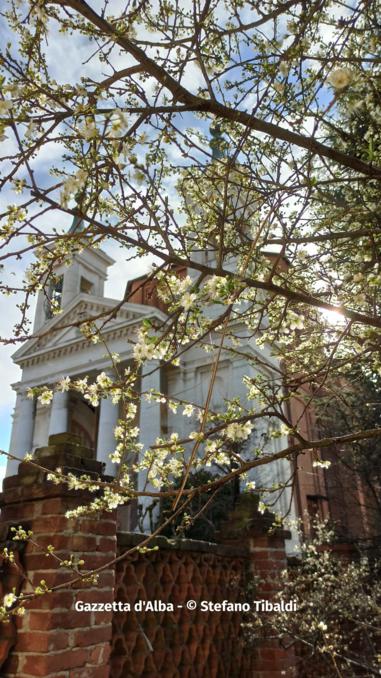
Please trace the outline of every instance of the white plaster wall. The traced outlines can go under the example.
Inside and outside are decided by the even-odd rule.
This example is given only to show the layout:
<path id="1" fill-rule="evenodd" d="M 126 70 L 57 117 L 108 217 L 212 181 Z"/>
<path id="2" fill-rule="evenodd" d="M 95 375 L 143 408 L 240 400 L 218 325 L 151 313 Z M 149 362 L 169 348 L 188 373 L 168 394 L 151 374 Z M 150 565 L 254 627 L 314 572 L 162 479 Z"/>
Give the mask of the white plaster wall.
<path id="1" fill-rule="evenodd" d="M 211 357 L 198 349 L 192 349 L 188 361 L 176 370 L 171 370 L 168 375 L 168 397 L 180 398 L 201 405 L 205 404 L 212 372 Z M 224 410 L 224 399 L 239 397 L 243 406 L 248 404 L 246 397 L 247 391 L 242 381 L 243 377 L 261 373 L 271 379 L 271 370 L 258 369 L 239 358 L 232 359 L 226 354 L 222 354 L 210 405 L 211 409 L 218 412 Z M 257 487 L 271 488 L 274 483 L 289 481 L 292 471 L 290 462 L 285 459 L 255 468 L 248 472 L 248 481 L 255 481 Z M 200 423 L 194 415 L 190 418 L 182 416 L 181 405 L 177 413 L 168 412 L 168 434 L 177 431 L 183 438 L 193 430 L 198 430 Z M 269 426 L 279 427 L 277 420 L 266 422 L 262 419 L 256 425 L 241 455 L 248 460 L 253 458 L 252 452 L 255 447 L 262 447 Z M 295 519 L 296 515 L 290 488 L 286 488 L 283 492 L 272 493 L 270 509 L 283 515 L 287 513 L 291 519 Z M 265 450 L 269 455 L 287 447 L 288 441 L 286 436 L 266 441 Z M 292 531 L 292 539 L 287 541 L 287 551 L 292 553 L 298 541 L 295 531 Z M 266 350 L 261 353 L 261 360 L 267 355 L 270 364 L 277 365 L 274 359 Z"/>
<path id="2" fill-rule="evenodd" d="M 50 416 L 51 406 L 41 405 L 38 401 L 36 404 L 36 409 L 34 429 L 33 440 L 33 449 L 47 445 L 48 439 L 48 432 Z"/>

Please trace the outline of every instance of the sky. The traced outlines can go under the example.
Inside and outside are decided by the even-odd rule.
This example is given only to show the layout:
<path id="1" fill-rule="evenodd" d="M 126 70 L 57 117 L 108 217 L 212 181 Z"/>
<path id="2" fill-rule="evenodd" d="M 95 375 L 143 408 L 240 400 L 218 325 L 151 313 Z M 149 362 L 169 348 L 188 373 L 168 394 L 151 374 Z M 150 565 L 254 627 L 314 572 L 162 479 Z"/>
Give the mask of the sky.
<path id="1" fill-rule="evenodd" d="M 88 62 L 88 58 L 93 51 L 94 45 L 89 46 L 84 36 L 63 36 L 52 25 L 47 51 L 50 74 L 59 82 L 78 82 L 80 77 L 85 76 L 96 79 L 105 75 L 107 69 L 96 57 Z M 2 387 L 0 391 L 0 450 L 8 450 L 12 420 L 11 417 L 16 396 L 10 385 L 19 380 L 21 375 L 19 368 L 12 362 L 11 355 L 17 350 L 18 345 L 0 345 L 0 376 Z M 107 297 L 122 298 L 127 280 L 144 273 L 149 267 L 149 261 L 141 260 L 133 265 L 124 262 L 122 250 L 111 242 L 104 248 L 116 261 L 110 272 L 105 292 Z M 18 313 L 17 304 L 18 298 L 11 297 L 0 300 L 0 337 L 11 337 Z M 44 148 L 35 163 L 35 170 L 43 180 L 45 166 L 51 165 L 56 160 L 57 165 L 62 164 L 60 147 L 50 145 Z M 28 255 L 12 264 L 12 271 L 5 269 L 2 280 L 13 282 L 23 274 L 32 257 Z M 199 69 L 191 65 L 186 70 L 184 85 L 189 85 L 192 90 L 202 81 L 202 75 Z M 65 229 L 70 226 L 71 218 L 55 215 L 51 212 L 49 216 L 49 232 L 53 226 Z M 10 202 L 15 203 L 18 199 L 13 192 L 5 190 L 0 201 L 0 210 Z M 122 68 L 132 63 L 131 57 L 120 55 L 114 62 L 114 66 Z M 0 32 L 3 44 L 11 38 L 14 50 L 15 46 L 14 36 L 10 36 L 5 27 L 0 25 Z M 115 14 L 124 6 L 123 0 L 113 0 L 112 9 Z M 96 9 L 104 5 L 100 0 L 94 0 L 90 4 Z M 35 303 L 34 298 L 29 309 L 29 315 L 33 320 Z M 0 456 L 0 478 L 6 460 Z M 46 173 L 46 185 L 51 181 L 51 177 Z M 68 58 L 68 40 L 70 40 L 70 58 Z"/>
<path id="2" fill-rule="evenodd" d="M 52 28 L 47 52 L 51 76 L 62 82 L 76 82 L 83 75 L 99 79 L 105 71 L 105 67 L 101 66 L 97 58 L 84 65 L 91 51 L 94 51 L 81 36 L 70 36 L 71 58 L 68 58 L 67 39 Z M 10 438 L 15 395 L 11 385 L 20 379 L 21 371 L 13 362 L 11 357 L 19 345 L 0 345 L 0 382 L 2 386 L 0 390 L 0 450 L 8 451 Z M 106 295 L 117 299 L 123 296 L 127 279 L 142 274 L 148 267 L 148 263 L 141 259 L 133 269 L 129 263 L 127 276 L 127 265 L 123 260 L 122 251 L 111 243 L 104 248 L 116 261 L 110 272 L 105 291 Z M 10 338 L 13 333 L 13 327 L 19 315 L 16 305 L 22 296 L 0 298 L 0 338 Z M 2 274 L 2 281 L 15 284 L 15 280 L 19 280 L 32 259 L 29 254 L 18 261 L 12 260 L 12 265 L 8 262 Z M 61 153 L 60 148 L 50 146 L 43 149 L 34 165 L 36 170 L 43 179 L 44 165 L 60 159 Z M 71 217 L 63 217 L 49 212 L 49 231 L 53 225 L 66 229 L 71 225 Z M 9 190 L 3 190 L 0 201 L 0 210 L 10 203 L 17 203 L 17 196 Z M 9 34 L 7 27 L 0 19 L 0 31 L 2 46 L 11 38 L 14 48 L 15 38 Z M 0 481 L 5 470 L 6 458 L 0 456 Z M 6 154 L 11 145 L 11 139 L 2 142 L 2 154 Z M 119 67 L 123 67 L 132 62 L 128 58 L 121 56 L 119 60 Z M 29 310 L 29 317 L 33 320 L 36 299 L 33 299 Z M 123 5 L 118 0 L 113 5 Z M 57 223 L 51 223 L 56 217 Z"/>
<path id="3" fill-rule="evenodd" d="M 95 57 L 88 61 L 89 56 L 94 52 L 94 45 L 89 43 L 83 36 L 78 35 L 64 36 L 56 30 L 55 26 L 50 22 L 49 44 L 46 51 L 50 75 L 61 83 L 77 83 L 82 76 L 101 80 L 110 71 Z M 21 371 L 13 362 L 11 357 L 20 344 L 12 345 L 0 344 L 0 376 L 2 387 L 0 391 L 0 450 L 8 451 L 10 438 L 15 395 L 11 385 L 20 379 Z M 127 280 L 140 275 L 148 270 L 151 259 L 149 258 L 126 264 L 121 249 L 111 242 L 102 248 L 116 260 L 109 273 L 109 279 L 106 284 L 105 291 L 106 296 L 118 299 L 123 296 Z M 51 185 L 51 177 L 44 168 L 55 164 L 62 167 L 61 148 L 53 144 L 43 147 L 34 163 L 34 169 L 41 185 Z M 10 338 L 14 334 L 13 327 L 19 316 L 16 304 L 22 300 L 22 295 L 0 298 L 0 338 Z M 32 256 L 28 254 L 20 259 L 6 260 L 6 266 L 1 272 L 2 282 L 14 285 L 21 281 L 27 267 L 32 262 Z M 49 212 L 47 228 L 51 231 L 53 226 L 63 229 L 69 228 L 72 218 Z M 17 42 L 14 35 L 9 33 L 8 27 L 0 16 L 0 32 L 2 48 L 9 40 L 12 44 L 12 49 L 16 50 Z M 10 204 L 17 204 L 19 198 L 12 190 L 4 189 L 0 198 L 0 211 Z M 113 60 L 115 68 L 123 68 L 132 64 L 133 60 L 127 55 L 117 55 Z M 190 85 L 195 86 L 202 77 L 200 70 L 192 66 L 188 75 Z M 12 151 L 13 141 L 9 138 L 2 142 L 2 155 L 7 155 Z M 115 13 L 124 6 L 123 0 L 113 0 L 112 9 Z M 0 481 L 6 465 L 6 458 L 0 456 Z M 33 298 L 29 310 L 29 317 L 33 321 L 36 299 Z M 103 4 L 102 0 L 95 0 L 90 4 L 96 9 L 102 8 Z M 71 58 L 68 58 L 68 40 L 70 40 Z M 43 229 L 44 225 L 40 220 L 39 225 Z"/>

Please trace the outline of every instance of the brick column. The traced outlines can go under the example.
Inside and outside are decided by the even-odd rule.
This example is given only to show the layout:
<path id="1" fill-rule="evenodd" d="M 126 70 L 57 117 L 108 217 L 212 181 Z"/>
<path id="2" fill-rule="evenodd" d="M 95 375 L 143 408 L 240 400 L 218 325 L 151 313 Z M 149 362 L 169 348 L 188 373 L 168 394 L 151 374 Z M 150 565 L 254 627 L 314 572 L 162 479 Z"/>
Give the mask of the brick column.
<path id="1" fill-rule="evenodd" d="M 258 517 L 258 523 L 251 528 L 249 546 L 251 557 L 253 574 L 260 579 L 256 589 L 256 599 L 272 601 L 280 586 L 282 570 L 287 569 L 287 561 L 285 547 L 285 538 L 292 535 L 281 529 L 269 534 L 268 530 L 274 520 L 272 514 Z M 257 678 L 278 678 L 297 675 L 294 646 L 284 649 L 278 640 L 264 636 L 257 641 L 254 653 L 256 665 L 258 669 Z M 266 615 L 265 611 L 257 614 Z"/>
<path id="2" fill-rule="evenodd" d="M 281 571 L 287 568 L 287 559 L 284 540 L 292 535 L 284 530 L 269 531 L 273 523 L 274 516 L 268 512 L 263 515 L 257 511 L 258 499 L 254 494 L 246 494 L 241 496 L 235 509 L 228 521 L 223 527 L 221 534 L 224 543 L 243 543 L 247 546 L 251 563 L 250 571 L 253 576 L 258 579 L 258 583 L 255 587 L 255 600 L 265 600 L 272 601 L 274 594 L 278 591 L 281 578 Z M 295 653 L 292 646 L 287 649 L 283 648 L 278 640 L 258 636 L 252 649 L 252 662 L 255 678 L 283 678 L 297 675 Z M 257 615 L 265 615 L 267 612 L 258 612 Z"/>
<path id="3" fill-rule="evenodd" d="M 75 601 L 109 603 L 114 601 L 114 568 L 101 571 L 97 584 L 79 582 L 73 586 L 64 586 L 58 591 L 37 597 L 25 604 L 25 616 L 16 618 L 17 632 L 14 645 L 0 671 L 3 678 L 26 678 L 40 676 L 46 678 L 109 678 L 108 663 L 112 625 L 112 611 L 74 611 Z M 66 560 L 71 553 L 85 561 L 82 571 L 98 568 L 114 558 L 116 551 L 116 514 L 106 513 L 90 518 L 66 519 L 65 512 L 87 502 L 90 496 L 84 492 L 70 491 L 64 486 L 57 486 L 46 480 L 46 473 L 25 462 L 20 465 L 18 475 L 7 478 L 4 482 L 4 491 L 1 497 L 3 532 L 8 534 L 11 526 L 22 526 L 33 531 L 33 539 L 38 545 L 28 542 L 20 556 L 21 566 L 27 577 L 21 588 L 25 595 L 32 590 L 29 580 L 36 586 L 44 579 L 48 587 L 64 584 L 74 577 L 67 568 L 59 567 L 53 555 L 46 555 L 47 545 L 54 546 L 56 555 Z M 37 456 L 40 463 L 49 470 L 61 466 L 64 470 L 99 477 L 102 464 L 90 458 L 90 451 L 82 447 L 74 436 L 63 434 L 50 437 L 48 446 L 39 450 Z"/>

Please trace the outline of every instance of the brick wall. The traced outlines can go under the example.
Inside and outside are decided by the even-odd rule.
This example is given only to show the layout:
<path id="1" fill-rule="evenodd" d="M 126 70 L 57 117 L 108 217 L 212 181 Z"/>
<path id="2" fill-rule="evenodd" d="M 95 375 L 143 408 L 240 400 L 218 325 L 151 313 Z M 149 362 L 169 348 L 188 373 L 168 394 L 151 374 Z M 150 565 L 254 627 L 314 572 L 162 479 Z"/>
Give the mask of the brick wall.
<path id="1" fill-rule="evenodd" d="M 214 612 L 190 611 L 185 606 L 186 600 L 204 600 L 217 602 L 226 599 L 232 602 L 245 601 L 246 569 L 249 563 L 245 549 L 187 540 L 176 546 L 164 538 L 157 538 L 154 543 L 160 550 L 143 554 L 135 553 L 118 564 L 116 575 L 116 600 L 131 603 L 132 612 L 116 612 L 114 616 L 113 645 L 111 660 L 111 673 L 114 678 L 129 678 L 135 676 L 175 678 L 187 678 L 191 676 L 220 676 L 251 675 L 251 656 L 245 650 L 240 614 L 227 612 L 220 614 Z M 174 612 L 134 611 L 133 605 L 138 601 L 160 600 L 174 605 Z M 123 551 L 134 546 L 141 539 L 140 535 L 121 534 L 118 540 L 118 547 Z"/>
<path id="2" fill-rule="evenodd" d="M 19 474 L 4 481 L 4 491 L 1 497 L 3 538 L 7 538 L 11 526 L 22 526 L 33 531 L 33 542 L 27 542 L 20 556 L 20 568 L 18 574 L 25 595 L 44 579 L 49 588 L 59 586 L 59 590 L 33 599 L 25 604 L 26 614 L 10 622 L 9 628 L 17 627 L 17 634 L 7 646 L 1 642 L 3 649 L 3 660 L 8 656 L 0 671 L 4 678 L 41 676 L 52 678 L 107 678 L 109 674 L 109 658 L 112 612 L 75 612 L 74 605 L 76 600 L 113 602 L 114 572 L 111 568 L 100 573 L 97 586 L 79 582 L 73 586 L 64 586 L 74 575 L 70 570 L 57 566 L 56 555 L 65 560 L 72 552 L 86 562 L 83 569 L 98 568 L 113 559 L 116 547 L 116 516 L 109 514 L 93 519 L 66 519 L 64 513 L 89 499 L 84 493 L 71 492 L 46 480 L 46 474 L 25 463 L 20 465 Z M 64 436 L 51 436 L 48 447 L 41 451 L 41 463 L 47 468 L 63 467 L 74 472 L 101 473 L 101 464 L 86 457 L 86 451 L 78 445 L 68 444 Z M 8 565 L 5 574 L 5 588 L 9 589 L 8 577 L 15 577 L 15 568 Z M 55 547 L 55 555 L 45 555 L 48 544 Z"/>
<path id="3" fill-rule="evenodd" d="M 250 598 L 270 600 L 275 591 L 280 572 L 286 565 L 284 533 L 268 534 L 269 521 L 256 514 L 256 501 L 251 497 L 245 497 L 221 532 L 219 544 L 188 540 L 177 542 L 158 537 L 151 544 L 159 549 L 142 554 L 135 551 L 117 564 L 116 576 L 116 600 L 131 605 L 131 611 L 115 613 L 113 621 L 113 641 L 111 659 L 111 675 L 115 678 L 132 678 L 139 675 L 148 678 L 276 678 L 295 675 L 295 657 L 292 649 L 284 650 L 276 640 L 258 637 L 253 645 L 249 645 L 241 623 L 249 620 L 246 613 L 201 611 L 200 601 L 223 602 L 250 602 Z M 174 612 L 134 611 L 134 602 L 160 600 L 174 605 Z M 142 538 L 139 534 L 118 534 L 118 550 L 122 552 L 135 547 Z M 254 576 L 261 580 L 253 594 L 248 592 L 247 585 Z M 196 600 L 198 607 L 193 611 L 187 610 L 185 603 L 189 599 Z"/>
<path id="4" fill-rule="evenodd" d="M 219 544 L 190 541 L 176 542 L 159 537 L 154 543 L 160 550 L 141 553 L 136 550 L 113 566 L 100 572 L 97 585 L 79 581 L 73 586 L 68 583 L 74 577 L 71 571 L 58 567 L 54 555 L 46 555 L 48 544 L 55 547 L 55 555 L 64 559 L 73 553 L 85 561 L 84 569 L 100 568 L 116 556 L 137 546 L 143 535 L 121 533 L 116 541 L 116 516 L 112 514 L 100 515 L 95 518 L 67 519 L 64 512 L 88 500 L 86 493 L 73 492 L 47 481 L 45 472 L 38 470 L 29 463 L 22 463 L 17 476 L 6 479 L 1 497 L 3 545 L 9 537 L 11 527 L 20 525 L 33 531 L 33 542 L 19 543 L 18 565 L 4 568 L 3 593 L 15 587 L 27 595 L 43 579 L 48 587 L 59 587 L 56 591 L 27 601 L 25 616 L 16 618 L 6 627 L 0 640 L 0 675 L 5 678 L 30 678 L 38 676 L 49 678 L 135 678 L 235 678 L 277 678 L 294 675 L 295 661 L 293 652 L 282 650 L 276 641 L 258 637 L 253 648 L 247 645 L 242 626 L 246 616 L 236 612 L 205 612 L 176 607 L 175 612 L 75 612 L 75 601 L 111 603 L 115 600 L 132 604 L 137 600 L 160 600 L 182 606 L 187 600 L 221 602 L 248 602 L 250 598 L 245 585 L 254 574 L 263 579 L 254 597 L 269 599 L 274 593 L 280 570 L 286 565 L 283 533 L 267 534 L 268 522 L 258 515 L 254 497 L 244 497 L 220 533 Z M 77 441 L 61 435 L 50 437 L 49 446 L 38 452 L 39 461 L 48 469 L 60 466 L 66 471 L 99 475 L 103 469 Z"/>

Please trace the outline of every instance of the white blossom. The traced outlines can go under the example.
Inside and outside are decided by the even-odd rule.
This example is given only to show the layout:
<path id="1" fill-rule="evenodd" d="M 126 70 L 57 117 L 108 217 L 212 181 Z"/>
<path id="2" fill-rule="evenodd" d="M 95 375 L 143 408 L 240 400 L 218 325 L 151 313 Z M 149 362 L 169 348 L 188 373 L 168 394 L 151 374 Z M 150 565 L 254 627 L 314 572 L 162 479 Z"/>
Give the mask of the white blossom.
<path id="1" fill-rule="evenodd" d="M 273 83 L 273 87 L 278 93 L 282 93 L 283 92 L 285 87 L 284 83 L 283 83 L 276 81 Z"/>
<path id="2" fill-rule="evenodd" d="M 49 405 L 51 402 L 53 398 L 53 391 L 49 389 L 45 389 L 38 397 L 39 402 L 43 405 Z"/>
<path id="3" fill-rule="evenodd" d="M 221 286 L 224 284 L 224 279 L 220 276 L 213 276 L 208 279 L 204 286 L 204 291 L 206 291 L 209 297 L 213 299 L 219 294 Z"/>
<path id="4" fill-rule="evenodd" d="M 85 122 L 78 130 L 80 134 L 84 139 L 88 141 L 96 137 L 98 133 L 98 131 L 96 125 L 94 121 L 90 119 L 89 119 L 85 121 Z"/>
<path id="5" fill-rule="evenodd" d="M 109 488 L 105 488 L 105 499 L 109 510 L 112 510 L 116 508 L 125 502 L 125 497 L 113 491 L 112 492 Z"/>
<path id="6" fill-rule="evenodd" d="M 57 389 L 62 392 L 66 392 L 69 391 L 71 382 L 70 377 L 66 376 L 67 377 L 62 378 L 58 384 L 57 385 Z"/>
<path id="7" fill-rule="evenodd" d="M 256 482 L 254 481 L 250 481 L 246 483 L 246 487 L 245 488 L 247 491 L 251 491 L 255 490 L 256 486 Z"/>
<path id="8" fill-rule="evenodd" d="M 137 410 L 137 406 L 135 403 L 129 402 L 126 409 L 125 415 L 127 419 L 132 419 L 135 417 Z"/>
<path id="9" fill-rule="evenodd" d="M 17 598 L 15 594 L 13 593 L 9 593 L 5 595 L 3 599 L 3 604 L 5 608 L 11 608 L 14 603 L 16 602 Z"/>
<path id="10" fill-rule="evenodd" d="M 331 72 L 327 79 L 327 80 L 335 89 L 340 90 L 346 88 L 351 82 L 353 78 L 352 72 L 345 68 L 338 68 Z"/>
<path id="11" fill-rule="evenodd" d="M 147 359 L 151 359 L 154 354 L 154 349 L 153 345 L 145 342 L 143 338 L 141 338 L 138 343 L 135 344 L 133 351 L 134 359 L 139 363 L 140 363 Z"/>
<path id="12" fill-rule="evenodd" d="M 12 107 L 12 102 L 8 100 L 0 99 L 0 115 L 6 115 Z"/>
<path id="13" fill-rule="evenodd" d="M 76 389 L 77 390 L 82 393 L 85 391 L 88 385 L 87 383 L 88 379 L 88 377 L 84 377 L 86 378 L 76 380 L 74 384 Z"/>
<path id="14" fill-rule="evenodd" d="M 185 309 L 183 310 L 187 311 L 191 309 L 194 302 L 197 298 L 197 295 L 193 293 L 186 292 L 181 298 L 180 301 L 180 305 Z"/>
<path id="15" fill-rule="evenodd" d="M 117 404 L 120 400 L 122 396 L 122 391 L 119 389 L 115 389 L 114 387 L 111 392 L 111 400 L 113 404 Z"/>
<path id="16" fill-rule="evenodd" d="M 194 407 L 193 405 L 189 403 L 190 404 L 186 404 L 183 409 L 183 416 L 190 417 L 193 415 L 194 411 Z"/>
<path id="17" fill-rule="evenodd" d="M 60 202 L 63 207 L 67 207 L 69 199 L 84 186 L 88 176 L 86 171 L 79 169 L 76 174 L 68 177 L 64 182 L 62 186 L 60 197 Z"/>
<path id="18" fill-rule="evenodd" d="M 328 469 L 331 465 L 331 461 L 327 460 L 315 460 L 312 465 L 314 466 L 312 467 L 317 467 L 324 468 Z"/>
<path id="19" fill-rule="evenodd" d="M 230 440 L 237 442 L 246 440 L 250 435 L 253 428 L 253 424 L 249 421 L 244 423 L 239 423 L 235 422 L 228 425 L 226 429 L 226 437 Z"/>
<path id="20" fill-rule="evenodd" d="M 112 384 L 112 379 L 103 371 L 97 376 L 96 381 L 102 389 L 103 388 L 107 388 L 111 386 Z"/>
<path id="21" fill-rule="evenodd" d="M 291 311 L 288 313 L 289 327 L 292 330 L 299 329 L 303 329 L 304 325 L 304 316 L 300 314 L 297 314 Z"/>
<path id="22" fill-rule="evenodd" d="M 116 451 L 114 452 L 109 454 L 109 457 L 112 463 L 120 463 L 121 461 L 121 455 L 120 451 Z"/>
<path id="23" fill-rule="evenodd" d="M 84 398 L 90 402 L 90 404 L 96 407 L 99 405 L 99 397 L 97 384 L 91 384 L 88 388 L 87 393 L 84 394 Z"/>
<path id="24" fill-rule="evenodd" d="M 264 514 L 267 509 L 267 508 L 266 504 L 262 501 L 259 501 L 258 506 L 258 512 L 262 514 Z"/>
<path id="25" fill-rule="evenodd" d="M 114 437 L 118 439 L 119 439 L 123 438 L 124 434 L 124 427 L 120 425 L 118 425 L 114 430 Z"/>
<path id="26" fill-rule="evenodd" d="M 203 432 L 199 431 L 191 431 L 193 432 L 189 433 L 189 438 L 192 440 L 199 441 L 199 442 L 203 440 L 204 439 L 204 435 Z"/>

